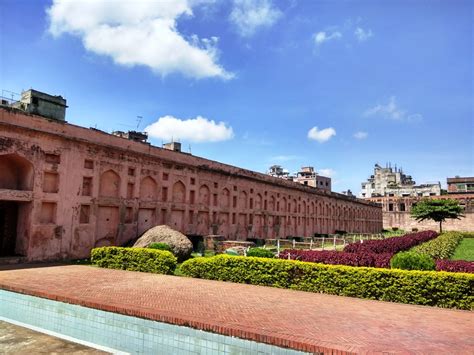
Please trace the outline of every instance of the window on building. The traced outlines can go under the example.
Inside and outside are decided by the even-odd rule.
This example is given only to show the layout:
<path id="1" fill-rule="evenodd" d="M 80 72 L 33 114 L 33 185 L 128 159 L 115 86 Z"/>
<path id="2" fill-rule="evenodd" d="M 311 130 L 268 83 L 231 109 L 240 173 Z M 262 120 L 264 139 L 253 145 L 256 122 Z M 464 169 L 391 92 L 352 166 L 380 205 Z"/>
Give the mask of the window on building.
<path id="1" fill-rule="evenodd" d="M 190 180 L 190 184 L 193 185 L 195 185 L 195 178 L 191 178 Z"/>
<path id="2" fill-rule="evenodd" d="M 403 212 L 407 210 L 406 209 L 405 203 L 400 203 L 399 208 L 399 210 Z"/>
<path id="3" fill-rule="evenodd" d="M 129 199 L 133 198 L 134 194 L 134 183 L 130 182 L 128 183 L 127 184 L 127 198 Z"/>
<path id="4" fill-rule="evenodd" d="M 126 207 L 125 218 L 125 223 L 128 224 L 132 223 L 133 221 L 133 208 L 131 207 Z"/>
<path id="5" fill-rule="evenodd" d="M 388 205 L 388 209 L 389 211 L 393 211 L 394 210 L 394 206 L 393 203 L 389 203 Z"/>
<path id="6" fill-rule="evenodd" d="M 79 223 L 83 224 L 87 224 L 89 223 L 90 215 L 90 205 L 81 205 L 80 210 Z"/>
<path id="7" fill-rule="evenodd" d="M 92 177 L 83 177 L 82 192 L 82 196 L 92 196 Z"/>
<path id="8" fill-rule="evenodd" d="M 84 164 L 84 168 L 89 169 L 93 169 L 94 165 L 94 164 L 93 160 L 85 159 Z"/>
<path id="9" fill-rule="evenodd" d="M 128 175 L 131 176 L 135 176 L 135 168 L 131 167 L 129 167 L 128 170 Z"/>

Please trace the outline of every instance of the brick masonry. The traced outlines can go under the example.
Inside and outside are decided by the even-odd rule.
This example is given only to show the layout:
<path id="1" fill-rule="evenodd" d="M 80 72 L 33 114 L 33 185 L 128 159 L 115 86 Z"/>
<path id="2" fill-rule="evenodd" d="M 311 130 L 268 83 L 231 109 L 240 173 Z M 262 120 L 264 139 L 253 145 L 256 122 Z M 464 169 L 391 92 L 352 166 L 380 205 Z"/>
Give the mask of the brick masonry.
<path id="1" fill-rule="evenodd" d="M 0 271 L 0 288 L 7 290 L 108 311 L 174 324 L 265 343 L 310 352 L 321 352 L 330 354 L 369 353 L 406 354 L 410 353 L 439 354 L 474 354 L 474 318 L 472 312 L 383 302 L 250 285 L 97 268 L 86 266 L 57 266 Z"/>
<path id="2" fill-rule="evenodd" d="M 155 225 L 165 224 L 188 235 L 199 236 L 218 234 L 230 240 L 260 239 L 293 236 L 310 236 L 316 233 L 333 233 L 337 231 L 376 233 L 382 229 L 382 209 L 370 202 L 348 198 L 343 195 L 305 186 L 266 175 L 187 154 L 163 149 L 108 134 L 100 131 L 53 121 L 0 107 L 0 208 L 17 211 L 9 219 L 9 234 L 14 234 L 11 251 L 4 252 L 0 246 L 0 255 L 16 254 L 25 256 L 30 260 L 39 260 L 88 257 L 91 248 L 106 245 L 122 245 Z"/>

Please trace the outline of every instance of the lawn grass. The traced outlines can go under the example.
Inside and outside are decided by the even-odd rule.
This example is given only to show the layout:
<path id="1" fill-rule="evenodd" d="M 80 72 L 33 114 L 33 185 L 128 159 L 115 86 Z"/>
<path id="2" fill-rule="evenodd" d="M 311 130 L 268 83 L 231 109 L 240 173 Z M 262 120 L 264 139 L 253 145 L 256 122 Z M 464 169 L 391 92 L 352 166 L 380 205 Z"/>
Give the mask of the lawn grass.
<path id="1" fill-rule="evenodd" d="M 453 256 L 450 258 L 453 260 L 459 260 L 474 261 L 474 238 L 463 238 L 460 243 L 457 247 L 455 251 Z"/>

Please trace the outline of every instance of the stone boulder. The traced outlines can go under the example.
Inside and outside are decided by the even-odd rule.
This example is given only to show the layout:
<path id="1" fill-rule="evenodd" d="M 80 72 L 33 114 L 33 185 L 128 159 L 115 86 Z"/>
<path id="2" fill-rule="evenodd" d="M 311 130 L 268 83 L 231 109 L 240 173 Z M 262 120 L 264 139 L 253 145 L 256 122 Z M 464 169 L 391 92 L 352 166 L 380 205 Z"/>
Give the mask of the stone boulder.
<path id="1" fill-rule="evenodd" d="M 149 229 L 134 243 L 133 247 L 147 247 L 153 243 L 166 243 L 171 247 L 173 254 L 177 257 L 180 262 L 185 260 L 189 258 L 193 250 L 193 246 L 191 241 L 183 234 L 173 229 L 166 225 L 160 225 Z"/>

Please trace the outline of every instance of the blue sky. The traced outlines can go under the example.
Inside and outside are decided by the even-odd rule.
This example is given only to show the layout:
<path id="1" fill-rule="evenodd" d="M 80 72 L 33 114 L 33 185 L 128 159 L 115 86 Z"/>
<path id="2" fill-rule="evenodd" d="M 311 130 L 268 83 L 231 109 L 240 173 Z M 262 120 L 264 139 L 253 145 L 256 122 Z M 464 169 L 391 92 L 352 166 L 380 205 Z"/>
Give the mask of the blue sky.
<path id="1" fill-rule="evenodd" d="M 151 142 L 158 145 L 172 137 L 182 142 L 185 151 L 190 145 L 193 154 L 262 172 L 273 164 L 280 164 L 293 173 L 301 166 L 312 165 L 324 173 L 333 175 L 333 190 L 359 192 L 361 182 L 371 175 L 374 163 L 399 165 L 418 182 L 445 181 L 447 176 L 474 176 L 474 37 L 473 1 L 367 1 L 253 0 L 99 1 L 24 1 L 0 0 L 0 88 L 17 92 L 30 87 L 53 94 L 60 94 L 68 100 L 67 120 L 71 123 L 111 131 L 137 128 L 137 116 L 143 116 L 138 128 L 150 132 Z"/>

